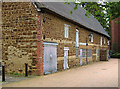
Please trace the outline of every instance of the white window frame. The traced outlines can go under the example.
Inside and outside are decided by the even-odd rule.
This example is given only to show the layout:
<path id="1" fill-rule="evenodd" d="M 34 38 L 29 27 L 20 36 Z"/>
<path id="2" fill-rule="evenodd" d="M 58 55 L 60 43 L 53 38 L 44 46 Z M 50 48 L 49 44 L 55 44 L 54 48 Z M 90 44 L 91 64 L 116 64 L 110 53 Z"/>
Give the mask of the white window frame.
<path id="1" fill-rule="evenodd" d="M 79 47 L 79 31 L 80 30 L 76 29 L 76 47 Z M 78 34 L 77 35 L 77 33 L 78 33 Z"/>
<path id="2" fill-rule="evenodd" d="M 67 38 L 69 37 L 69 25 L 65 24 L 64 25 L 64 37 Z"/>
<path id="3" fill-rule="evenodd" d="M 102 47 L 102 36 L 100 39 L 100 44 Z"/>
<path id="4" fill-rule="evenodd" d="M 108 41 L 108 45 L 110 45 L 109 39 Z"/>
<path id="5" fill-rule="evenodd" d="M 93 42 L 93 34 L 91 34 L 91 42 Z"/>

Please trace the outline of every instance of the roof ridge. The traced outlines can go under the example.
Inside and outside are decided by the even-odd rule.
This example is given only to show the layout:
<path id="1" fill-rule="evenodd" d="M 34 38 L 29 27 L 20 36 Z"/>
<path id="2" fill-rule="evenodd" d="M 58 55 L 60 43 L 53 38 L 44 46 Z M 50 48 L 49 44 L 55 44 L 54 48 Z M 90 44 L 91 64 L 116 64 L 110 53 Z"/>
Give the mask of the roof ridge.
<path id="1" fill-rule="evenodd" d="M 37 4 L 39 9 L 45 8 L 50 10 L 60 15 L 61 16 L 62 16 L 75 22 L 80 24 L 81 25 L 82 25 L 92 30 L 93 31 L 97 32 L 104 35 L 108 37 L 110 37 L 106 31 L 104 29 L 98 20 L 95 18 L 94 18 L 93 14 L 91 17 L 90 15 L 88 19 L 85 15 L 86 10 L 83 8 L 79 6 L 78 5 L 78 10 L 75 10 L 74 9 L 74 4 L 71 3 L 70 5 L 66 4 L 65 6 L 64 2 L 38 2 L 35 4 Z M 74 11 L 73 12 L 71 16 L 70 11 L 70 10 L 74 10 Z M 80 13 L 81 12 L 83 13 Z"/>

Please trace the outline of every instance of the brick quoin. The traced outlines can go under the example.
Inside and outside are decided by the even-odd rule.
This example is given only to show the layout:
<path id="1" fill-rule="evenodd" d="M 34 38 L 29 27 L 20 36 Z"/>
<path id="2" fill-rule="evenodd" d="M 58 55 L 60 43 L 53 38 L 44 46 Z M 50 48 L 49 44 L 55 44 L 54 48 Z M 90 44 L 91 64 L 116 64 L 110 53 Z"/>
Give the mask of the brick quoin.
<path id="1" fill-rule="evenodd" d="M 37 21 L 37 34 L 36 39 L 37 37 L 38 42 L 36 42 L 37 48 L 36 52 L 37 54 L 36 62 L 37 61 L 36 67 L 37 69 L 36 74 L 39 75 L 43 75 L 44 73 L 43 64 L 44 66 L 44 49 L 43 45 L 42 36 L 41 23 L 41 17 L 39 13 L 38 12 Z"/>

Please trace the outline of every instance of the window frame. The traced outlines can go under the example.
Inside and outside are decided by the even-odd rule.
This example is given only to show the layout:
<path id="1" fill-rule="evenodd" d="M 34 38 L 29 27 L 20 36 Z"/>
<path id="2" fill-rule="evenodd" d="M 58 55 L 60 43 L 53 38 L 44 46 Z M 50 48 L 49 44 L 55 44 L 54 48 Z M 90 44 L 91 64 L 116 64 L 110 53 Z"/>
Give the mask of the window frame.
<path id="1" fill-rule="evenodd" d="M 100 39 L 100 46 L 102 46 L 102 36 Z"/>
<path id="2" fill-rule="evenodd" d="M 79 47 L 79 31 L 76 27 L 76 47 Z M 77 37 L 77 32 L 78 34 L 78 40 Z"/>
<path id="3" fill-rule="evenodd" d="M 110 41 L 108 39 L 108 45 L 110 45 Z"/>
<path id="4" fill-rule="evenodd" d="M 91 34 L 91 42 L 93 42 L 93 34 Z"/>
<path id="5" fill-rule="evenodd" d="M 69 38 L 69 25 L 65 24 L 64 25 L 64 36 L 65 38 Z"/>

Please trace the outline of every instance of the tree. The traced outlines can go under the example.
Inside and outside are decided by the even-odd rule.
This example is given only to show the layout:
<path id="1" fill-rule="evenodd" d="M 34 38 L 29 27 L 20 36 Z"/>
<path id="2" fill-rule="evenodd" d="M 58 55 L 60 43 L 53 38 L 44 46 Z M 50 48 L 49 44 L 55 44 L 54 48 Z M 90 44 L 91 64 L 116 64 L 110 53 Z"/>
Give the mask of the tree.
<path id="1" fill-rule="evenodd" d="M 108 25 L 107 22 L 106 17 L 108 16 L 105 15 L 104 8 L 100 5 L 102 4 L 98 4 L 97 2 L 89 2 L 85 3 L 81 3 L 83 7 L 87 10 L 86 16 L 90 15 L 91 14 L 98 20 L 103 27 L 105 29 L 106 29 L 106 25 Z"/>
<path id="2" fill-rule="evenodd" d="M 111 31 L 109 21 L 110 21 L 120 16 L 120 1 L 118 2 L 104 2 L 100 3 L 96 2 L 85 2 L 75 3 L 74 11 L 75 10 L 79 9 L 78 8 L 78 5 L 80 5 L 86 9 L 86 13 L 85 16 L 90 17 L 88 16 L 92 14 L 100 23 L 103 27 L 108 33 L 111 37 Z M 72 11 L 69 12 L 72 14 Z M 118 22 L 116 23 L 120 23 L 120 21 Z M 70 4 L 69 2 L 68 4 Z"/>
<path id="3" fill-rule="evenodd" d="M 106 8 L 106 11 L 110 19 L 111 20 L 112 20 L 120 16 L 120 1 L 118 2 L 105 2 L 105 5 L 101 5 Z"/>

